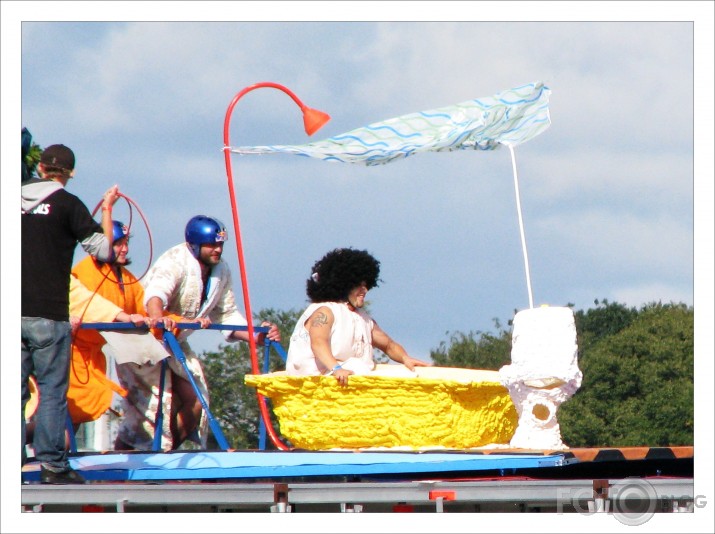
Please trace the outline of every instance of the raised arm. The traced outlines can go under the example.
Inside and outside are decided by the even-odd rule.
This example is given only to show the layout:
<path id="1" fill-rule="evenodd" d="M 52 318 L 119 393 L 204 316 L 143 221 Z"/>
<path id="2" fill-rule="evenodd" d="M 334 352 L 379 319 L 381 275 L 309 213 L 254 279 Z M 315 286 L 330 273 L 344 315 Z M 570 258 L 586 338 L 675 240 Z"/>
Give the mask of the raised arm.
<path id="1" fill-rule="evenodd" d="M 109 242 L 110 250 L 113 242 L 112 209 L 119 197 L 119 190 L 117 185 L 115 185 L 105 192 L 101 207 L 101 212 L 102 220 L 101 224 L 105 236 Z"/>
<path id="2" fill-rule="evenodd" d="M 409 356 L 403 346 L 395 341 L 377 325 L 375 321 L 372 332 L 373 346 L 384 352 L 391 359 L 396 362 L 401 363 L 406 366 L 409 370 L 414 371 L 414 367 L 419 366 L 431 366 L 431 363 L 425 362 Z"/>

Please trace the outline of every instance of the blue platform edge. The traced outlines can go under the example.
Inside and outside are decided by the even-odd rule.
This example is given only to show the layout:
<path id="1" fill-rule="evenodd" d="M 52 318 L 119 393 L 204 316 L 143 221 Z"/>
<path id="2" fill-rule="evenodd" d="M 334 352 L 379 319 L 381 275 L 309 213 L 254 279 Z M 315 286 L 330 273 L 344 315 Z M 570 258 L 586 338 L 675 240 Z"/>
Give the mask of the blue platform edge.
<path id="1" fill-rule="evenodd" d="M 411 452 L 328 452 L 263 451 L 255 452 L 227 451 L 213 452 L 199 451 L 164 453 L 109 453 L 83 456 L 70 458 L 70 465 L 88 480 L 99 481 L 213 480 L 218 479 L 257 479 L 289 477 L 371 475 L 391 475 L 425 473 L 442 473 L 553 467 L 563 466 L 568 462 L 562 454 L 541 455 L 519 454 L 491 454 Z M 23 482 L 39 482 L 39 463 L 35 462 L 23 466 Z"/>

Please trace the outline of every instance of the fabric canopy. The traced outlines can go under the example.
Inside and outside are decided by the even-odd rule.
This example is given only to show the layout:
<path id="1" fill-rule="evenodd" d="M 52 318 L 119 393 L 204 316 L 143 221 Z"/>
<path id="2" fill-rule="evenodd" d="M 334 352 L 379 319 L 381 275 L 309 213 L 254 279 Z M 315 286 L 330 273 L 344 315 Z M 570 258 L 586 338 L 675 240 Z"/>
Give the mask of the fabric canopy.
<path id="1" fill-rule="evenodd" d="M 501 144 L 514 147 L 531 139 L 551 126 L 548 105 L 550 89 L 540 81 L 504 91 L 492 97 L 479 98 L 454 105 L 406 115 L 371 124 L 321 141 L 299 145 L 275 145 L 230 147 L 231 152 L 242 154 L 288 153 L 330 161 L 362 164 L 369 166 L 383 164 L 419 153 L 464 150 L 493 150 Z"/>

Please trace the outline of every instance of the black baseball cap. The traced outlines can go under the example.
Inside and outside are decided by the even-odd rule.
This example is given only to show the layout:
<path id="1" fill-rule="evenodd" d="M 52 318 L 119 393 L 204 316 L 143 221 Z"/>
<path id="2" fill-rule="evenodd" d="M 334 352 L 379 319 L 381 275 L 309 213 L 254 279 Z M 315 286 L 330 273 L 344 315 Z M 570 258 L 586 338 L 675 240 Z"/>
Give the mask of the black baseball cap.
<path id="1" fill-rule="evenodd" d="M 66 146 L 61 144 L 56 144 L 48 147 L 42 152 L 40 162 L 44 165 L 50 167 L 56 167 L 72 171 L 75 165 L 75 156 L 72 150 Z"/>

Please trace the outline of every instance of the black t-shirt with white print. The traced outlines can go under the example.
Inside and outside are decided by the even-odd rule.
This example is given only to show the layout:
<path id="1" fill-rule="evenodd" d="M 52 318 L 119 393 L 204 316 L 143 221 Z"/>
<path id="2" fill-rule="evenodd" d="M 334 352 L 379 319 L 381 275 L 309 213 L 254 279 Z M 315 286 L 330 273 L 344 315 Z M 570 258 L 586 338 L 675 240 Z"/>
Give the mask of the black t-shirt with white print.
<path id="1" fill-rule="evenodd" d="M 21 287 L 22 299 L 21 308 L 23 317 L 41 317 L 58 321 L 69 321 L 69 282 L 74 253 L 77 244 L 95 233 L 102 233 L 102 228 L 92 217 L 88 209 L 80 199 L 62 188 L 49 195 L 35 207 L 27 212 L 23 211 L 21 219 L 22 249 Z"/>

